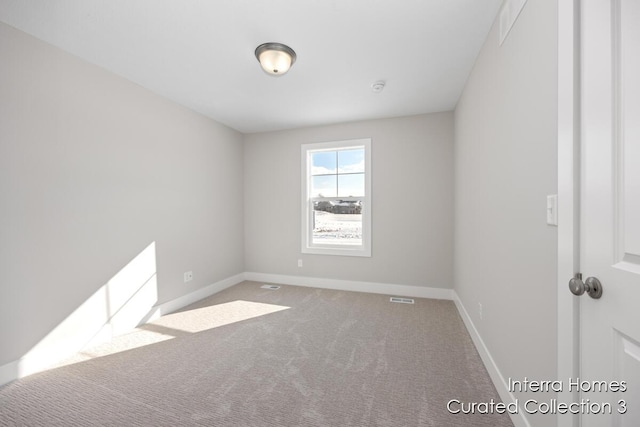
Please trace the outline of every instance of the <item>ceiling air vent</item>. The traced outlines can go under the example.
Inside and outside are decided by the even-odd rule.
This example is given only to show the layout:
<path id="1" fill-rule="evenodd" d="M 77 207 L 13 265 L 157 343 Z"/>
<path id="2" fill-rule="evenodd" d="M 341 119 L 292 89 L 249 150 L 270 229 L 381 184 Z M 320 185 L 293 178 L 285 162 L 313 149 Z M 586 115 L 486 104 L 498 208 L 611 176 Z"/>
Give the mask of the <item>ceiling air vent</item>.
<path id="1" fill-rule="evenodd" d="M 391 297 L 390 300 L 390 302 L 408 304 L 414 304 L 414 299 L 410 298 L 395 297 Z"/>

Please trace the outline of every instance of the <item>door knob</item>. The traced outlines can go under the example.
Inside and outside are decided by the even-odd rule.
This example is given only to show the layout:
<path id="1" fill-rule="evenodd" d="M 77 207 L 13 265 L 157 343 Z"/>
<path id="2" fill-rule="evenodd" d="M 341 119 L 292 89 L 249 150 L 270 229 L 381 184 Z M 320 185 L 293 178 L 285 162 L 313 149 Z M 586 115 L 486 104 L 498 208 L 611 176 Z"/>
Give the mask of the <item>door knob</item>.
<path id="1" fill-rule="evenodd" d="M 603 290 L 601 283 L 597 278 L 593 277 L 587 278 L 585 282 L 582 281 L 582 277 L 581 273 L 577 273 L 574 278 L 569 281 L 569 287 L 571 291 L 574 295 L 580 296 L 586 292 L 591 298 L 598 299 L 602 296 Z"/>

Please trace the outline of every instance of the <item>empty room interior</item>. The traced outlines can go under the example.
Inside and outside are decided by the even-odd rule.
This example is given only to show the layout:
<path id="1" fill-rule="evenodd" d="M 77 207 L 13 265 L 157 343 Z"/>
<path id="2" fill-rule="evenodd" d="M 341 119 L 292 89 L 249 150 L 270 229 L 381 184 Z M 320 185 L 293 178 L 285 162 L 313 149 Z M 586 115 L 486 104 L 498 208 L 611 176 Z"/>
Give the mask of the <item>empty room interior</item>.
<path id="1" fill-rule="evenodd" d="M 451 0 L 154 1 L 0 0 L 0 426 L 140 425 L 169 426 L 640 426 L 640 317 L 630 302 L 640 296 L 640 219 L 638 117 L 624 114 L 640 111 L 640 32 L 631 17 L 640 17 L 639 1 Z"/>

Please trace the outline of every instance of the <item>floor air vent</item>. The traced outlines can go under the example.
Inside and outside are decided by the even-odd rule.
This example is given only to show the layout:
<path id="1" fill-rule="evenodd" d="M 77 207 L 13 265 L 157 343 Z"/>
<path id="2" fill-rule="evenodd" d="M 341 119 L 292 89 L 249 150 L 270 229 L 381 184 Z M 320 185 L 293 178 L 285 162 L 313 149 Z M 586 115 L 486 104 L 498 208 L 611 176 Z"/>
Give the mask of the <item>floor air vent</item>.
<path id="1" fill-rule="evenodd" d="M 265 284 L 260 287 L 263 289 L 276 290 L 280 288 L 281 287 L 277 285 L 273 285 Z"/>
<path id="2" fill-rule="evenodd" d="M 414 299 L 410 298 L 395 297 L 391 297 L 390 300 L 390 302 L 400 303 L 407 304 L 414 304 Z"/>

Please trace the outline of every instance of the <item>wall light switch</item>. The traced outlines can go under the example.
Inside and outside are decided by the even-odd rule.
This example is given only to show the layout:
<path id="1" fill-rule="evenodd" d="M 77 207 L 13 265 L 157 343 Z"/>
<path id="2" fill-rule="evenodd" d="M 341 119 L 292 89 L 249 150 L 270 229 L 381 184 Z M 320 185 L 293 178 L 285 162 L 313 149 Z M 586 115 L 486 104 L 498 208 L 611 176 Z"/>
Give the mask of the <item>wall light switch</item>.
<path id="1" fill-rule="evenodd" d="M 547 207 L 546 211 L 547 219 L 547 224 L 549 225 L 558 226 L 557 201 L 557 195 L 547 195 Z"/>

